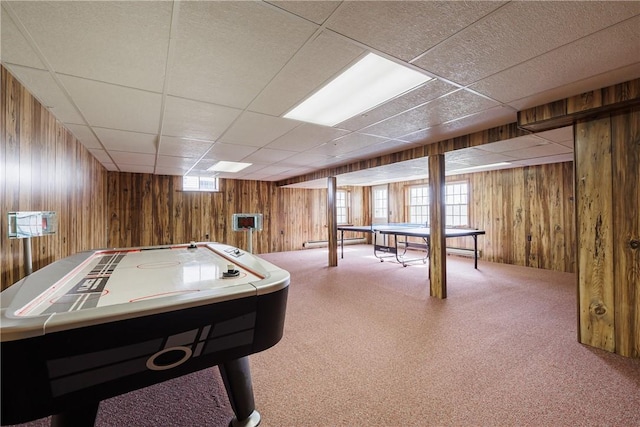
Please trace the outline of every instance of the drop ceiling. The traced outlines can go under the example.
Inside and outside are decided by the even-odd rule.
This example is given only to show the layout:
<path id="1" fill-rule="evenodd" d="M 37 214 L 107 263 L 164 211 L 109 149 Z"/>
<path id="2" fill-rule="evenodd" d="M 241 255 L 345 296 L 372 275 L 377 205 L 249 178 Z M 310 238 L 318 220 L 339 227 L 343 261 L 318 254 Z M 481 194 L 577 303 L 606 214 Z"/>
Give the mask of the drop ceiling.
<path id="1" fill-rule="evenodd" d="M 367 1 L 101 1 L 2 1 L 1 54 L 2 64 L 71 131 L 108 170 L 173 175 L 212 175 L 206 170 L 219 160 L 253 163 L 239 173 L 219 173 L 222 178 L 277 181 L 517 121 L 518 110 L 640 77 L 640 1 L 541 2 Z M 282 118 L 287 112 L 369 51 L 427 74 L 433 80 L 379 106 L 330 128 Z M 449 153 L 446 157 L 447 172 L 507 161 L 508 167 L 572 160 L 571 127 Z M 340 185 L 402 180 L 422 174 L 424 159 L 337 177 Z"/>

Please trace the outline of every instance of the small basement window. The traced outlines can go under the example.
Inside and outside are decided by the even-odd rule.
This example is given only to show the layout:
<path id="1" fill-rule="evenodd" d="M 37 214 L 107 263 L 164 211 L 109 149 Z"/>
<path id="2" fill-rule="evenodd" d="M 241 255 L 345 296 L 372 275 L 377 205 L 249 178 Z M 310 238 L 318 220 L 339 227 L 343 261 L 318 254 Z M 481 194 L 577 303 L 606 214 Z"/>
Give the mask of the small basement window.
<path id="1" fill-rule="evenodd" d="M 213 192 L 219 192 L 219 182 L 217 177 L 186 176 L 183 176 L 183 191 L 190 191 Z"/>

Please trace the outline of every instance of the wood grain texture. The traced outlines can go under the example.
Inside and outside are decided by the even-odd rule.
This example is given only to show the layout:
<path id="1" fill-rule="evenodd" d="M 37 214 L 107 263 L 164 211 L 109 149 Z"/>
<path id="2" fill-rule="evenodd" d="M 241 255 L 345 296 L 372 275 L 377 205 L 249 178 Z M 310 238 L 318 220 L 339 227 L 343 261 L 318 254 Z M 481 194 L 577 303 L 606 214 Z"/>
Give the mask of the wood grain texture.
<path id="1" fill-rule="evenodd" d="M 444 154 L 433 155 L 428 157 L 429 175 L 430 204 L 429 208 L 430 226 L 429 276 L 430 282 L 430 295 L 442 299 L 447 298 L 446 263 L 446 246 L 444 229 L 445 227 L 445 163 Z"/>
<path id="2" fill-rule="evenodd" d="M 0 288 L 4 289 L 23 277 L 23 240 L 7 239 L 7 212 L 52 210 L 58 213 L 58 232 L 54 235 L 32 239 L 33 270 L 37 270 L 55 261 L 80 251 L 106 246 L 106 236 L 107 172 L 93 156 L 4 68 L 0 67 L 1 74 L 0 147 L 0 208 Z"/>
<path id="3" fill-rule="evenodd" d="M 518 124 L 520 128 L 536 132 L 571 125 L 577 120 L 604 114 L 609 114 L 618 110 L 640 105 L 640 78 L 607 87 L 587 92 L 567 98 L 523 110 L 518 112 Z"/>
<path id="4" fill-rule="evenodd" d="M 612 171 L 614 183 L 613 200 L 614 210 L 612 214 L 614 226 L 613 235 L 614 246 L 613 287 L 615 306 L 615 332 L 616 352 L 624 356 L 639 358 L 640 354 L 640 173 L 640 107 L 612 116 Z"/>
<path id="5" fill-rule="evenodd" d="M 614 307 L 613 274 L 613 210 L 612 187 L 610 118 L 606 117 L 601 119 L 580 121 L 575 125 L 576 199 L 576 217 L 577 225 L 579 312 L 580 322 L 579 340 L 583 343 L 610 351 L 615 351 Z"/>
<path id="6" fill-rule="evenodd" d="M 222 242 L 242 248 L 248 248 L 248 232 L 233 232 L 231 220 L 233 213 L 263 213 L 264 230 L 253 233 L 253 253 L 265 253 L 301 249 L 307 240 L 328 240 L 327 189 L 312 190 L 277 187 L 273 182 L 236 180 L 221 180 L 219 193 L 181 192 L 181 177 L 109 172 L 109 204 L 108 208 L 109 226 L 108 246 L 113 247 L 168 244 L 210 240 Z M 361 223 L 365 217 L 364 209 L 369 209 L 363 188 L 349 187 L 352 199 L 352 216 Z"/>
<path id="7" fill-rule="evenodd" d="M 551 164 L 445 177 L 447 182 L 468 181 L 470 189 L 469 219 L 470 227 L 486 230 L 486 235 L 478 237 L 478 246 L 485 261 L 505 263 L 566 272 L 576 272 L 575 223 L 573 208 L 573 162 Z M 407 222 L 409 217 L 406 190 L 410 185 L 427 184 L 426 180 L 398 182 L 390 185 L 390 206 L 404 205 L 403 215 L 392 217 L 397 222 Z M 473 249 L 473 241 L 469 238 L 447 239 L 447 247 Z"/>

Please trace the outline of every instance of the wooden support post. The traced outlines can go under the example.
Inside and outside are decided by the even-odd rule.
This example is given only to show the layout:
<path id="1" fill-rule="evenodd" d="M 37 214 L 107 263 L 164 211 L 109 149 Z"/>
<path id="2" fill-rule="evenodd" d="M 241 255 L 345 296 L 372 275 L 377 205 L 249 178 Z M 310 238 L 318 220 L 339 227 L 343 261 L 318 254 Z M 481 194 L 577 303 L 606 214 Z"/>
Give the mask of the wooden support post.
<path id="1" fill-rule="evenodd" d="M 640 358 L 640 214 L 640 188 L 637 172 L 640 165 L 640 106 L 599 117 L 579 120 L 575 125 L 576 217 L 578 248 L 578 266 L 579 342 L 629 357 Z"/>
<path id="2" fill-rule="evenodd" d="M 575 210 L 577 243 L 578 333 L 579 342 L 629 357 L 640 358 L 640 214 L 640 187 L 638 179 L 640 164 L 640 78 L 631 81 L 577 95 L 573 97 L 521 111 L 518 115 L 519 127 L 533 131 L 542 131 L 573 124 L 574 128 Z"/>
<path id="3" fill-rule="evenodd" d="M 327 181 L 327 214 L 328 236 L 328 260 L 329 266 L 338 266 L 337 223 L 337 210 L 336 201 L 337 181 L 336 177 L 329 177 Z"/>
<path id="4" fill-rule="evenodd" d="M 445 159 L 443 154 L 428 156 L 430 201 L 430 250 L 429 259 L 430 289 L 430 295 L 442 299 L 446 298 L 447 294 L 446 285 L 446 260 L 445 227 Z"/>

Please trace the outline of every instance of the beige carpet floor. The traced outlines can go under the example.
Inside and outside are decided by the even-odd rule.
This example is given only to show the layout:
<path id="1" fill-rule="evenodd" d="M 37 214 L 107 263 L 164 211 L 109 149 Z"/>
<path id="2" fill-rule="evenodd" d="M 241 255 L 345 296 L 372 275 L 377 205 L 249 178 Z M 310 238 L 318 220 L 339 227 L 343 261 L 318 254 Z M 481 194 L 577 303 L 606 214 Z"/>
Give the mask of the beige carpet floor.
<path id="1" fill-rule="evenodd" d="M 250 357 L 256 403 L 265 427 L 294 426 L 640 426 L 640 360 L 625 358 L 577 343 L 576 294 L 575 275 L 479 261 L 479 270 L 473 268 L 473 260 L 452 256 L 447 259 L 448 299 L 442 300 L 429 297 L 426 265 L 418 264 L 403 267 L 395 262 L 381 262 L 373 257 L 371 245 L 347 246 L 338 267 L 329 267 L 326 248 L 260 255 L 292 273 L 284 337 L 275 347 Z M 232 414 L 215 367 L 101 402 L 97 426 L 226 426 Z M 23 425 L 33 427 L 47 426 L 47 418 Z"/>

